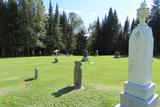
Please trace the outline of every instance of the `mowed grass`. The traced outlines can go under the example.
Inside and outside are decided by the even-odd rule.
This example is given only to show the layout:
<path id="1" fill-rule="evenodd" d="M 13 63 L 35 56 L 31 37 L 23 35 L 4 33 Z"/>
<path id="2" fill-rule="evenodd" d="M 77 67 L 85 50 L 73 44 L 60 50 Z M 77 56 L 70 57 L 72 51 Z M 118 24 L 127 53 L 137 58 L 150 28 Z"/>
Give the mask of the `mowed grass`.
<path id="1" fill-rule="evenodd" d="M 83 72 L 83 86 L 86 88 L 83 90 L 72 90 L 68 86 L 73 85 L 73 77 L 74 61 L 81 60 L 82 57 L 74 56 L 68 56 L 70 57 L 62 56 L 59 57 L 59 63 L 51 63 L 54 58 L 53 56 L 49 56 L 45 57 L 34 57 L 12 58 L 1 58 L 0 61 L 0 107 L 115 107 L 115 105 L 119 103 L 120 97 L 120 92 L 123 91 L 123 83 L 127 80 L 128 70 L 128 58 L 113 59 L 113 56 L 109 56 L 89 57 L 90 60 L 88 62 L 84 62 L 82 66 Z M 156 92 L 160 95 L 160 59 L 154 59 L 153 64 L 153 80 L 156 84 Z M 25 79 L 29 79 L 34 77 L 34 66 L 37 65 L 39 69 L 39 79 L 30 81 L 24 81 Z"/>

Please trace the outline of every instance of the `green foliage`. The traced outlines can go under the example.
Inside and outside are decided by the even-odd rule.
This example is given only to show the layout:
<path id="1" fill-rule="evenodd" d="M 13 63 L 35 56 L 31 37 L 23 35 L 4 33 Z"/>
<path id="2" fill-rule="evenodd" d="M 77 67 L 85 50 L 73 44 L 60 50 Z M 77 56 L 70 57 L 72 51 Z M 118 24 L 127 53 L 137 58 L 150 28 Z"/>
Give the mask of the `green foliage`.
<path id="1" fill-rule="evenodd" d="M 108 15 L 107 17 L 105 14 L 105 17 L 103 21 L 102 20 L 102 25 L 97 17 L 97 21 L 95 25 L 92 25 L 96 28 L 93 29 L 91 35 L 92 33 L 92 40 L 91 38 L 92 44 L 92 49 L 94 52 L 91 53 L 95 53 L 95 49 L 96 50 L 99 50 L 99 53 L 103 55 L 106 54 L 113 54 L 116 50 L 116 46 L 118 39 L 118 37 L 120 29 L 120 25 L 118 19 L 118 15 L 117 17 L 116 9 L 113 13 L 112 8 L 110 8 Z"/>
<path id="2" fill-rule="evenodd" d="M 160 16 L 160 0 L 153 0 L 153 4 L 150 14 L 148 18 L 148 23 L 151 28 L 152 28 L 154 39 L 154 52 L 157 56 L 158 55 L 160 54 L 160 47 L 159 49 L 160 45 L 160 20 L 159 22 Z"/>
<path id="3" fill-rule="evenodd" d="M 85 36 L 85 32 L 83 30 L 79 32 L 76 36 L 76 44 L 77 42 L 76 47 L 76 51 L 77 55 L 82 55 L 83 54 L 83 50 L 86 49 L 87 45 L 87 37 Z"/>
<path id="4" fill-rule="evenodd" d="M 130 32 L 129 34 L 130 28 L 130 26 L 128 17 L 127 16 L 124 26 L 123 32 L 123 36 L 122 39 L 123 37 L 122 41 L 122 45 L 121 48 L 122 46 L 121 50 L 122 48 L 122 53 L 126 55 L 128 55 L 128 50 L 129 46 L 128 48 L 129 44 L 129 40 Z"/>

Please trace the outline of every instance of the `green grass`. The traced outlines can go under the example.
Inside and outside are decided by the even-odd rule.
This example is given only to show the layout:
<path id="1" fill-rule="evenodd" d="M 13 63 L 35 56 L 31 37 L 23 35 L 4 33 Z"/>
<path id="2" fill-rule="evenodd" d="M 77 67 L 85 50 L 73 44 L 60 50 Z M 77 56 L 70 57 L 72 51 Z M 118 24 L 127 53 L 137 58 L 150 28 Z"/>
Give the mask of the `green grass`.
<path id="1" fill-rule="evenodd" d="M 71 56 L 67 57 L 63 56 L 59 57 L 59 63 L 51 63 L 53 58 L 52 56 L 46 57 L 35 57 L 13 58 L 4 58 L 0 59 L 0 107 L 113 107 L 119 103 L 120 97 L 120 92 L 123 91 L 123 83 L 127 80 L 128 64 L 128 59 L 126 58 L 115 59 L 111 56 L 89 57 L 91 61 L 84 62 L 82 67 L 83 69 L 83 86 L 86 88 L 83 90 L 74 90 L 62 95 L 57 97 L 52 94 L 57 92 L 57 91 L 73 84 L 73 75 L 74 61 L 82 59 L 79 57 Z M 160 68 L 159 70 L 160 63 L 160 59 L 154 59 L 153 66 L 153 80 L 156 84 L 156 92 L 160 95 Z M 23 80 L 31 78 L 34 76 L 34 66 L 37 65 L 39 69 L 39 80 L 35 81 L 35 80 L 26 82 Z"/>

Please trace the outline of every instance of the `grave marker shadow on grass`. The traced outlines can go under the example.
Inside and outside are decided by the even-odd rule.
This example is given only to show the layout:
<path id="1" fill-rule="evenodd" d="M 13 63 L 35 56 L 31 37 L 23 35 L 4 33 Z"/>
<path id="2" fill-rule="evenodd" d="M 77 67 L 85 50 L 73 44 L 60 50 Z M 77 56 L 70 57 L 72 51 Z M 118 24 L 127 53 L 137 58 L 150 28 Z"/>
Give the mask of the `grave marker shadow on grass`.
<path id="1" fill-rule="evenodd" d="M 25 82 L 30 81 L 32 81 L 36 79 L 33 77 L 30 78 L 28 78 L 24 80 Z"/>
<path id="2" fill-rule="evenodd" d="M 72 91 L 75 90 L 75 86 L 67 86 L 63 88 L 58 90 L 57 92 L 52 93 L 52 96 L 57 97 L 59 97 Z"/>

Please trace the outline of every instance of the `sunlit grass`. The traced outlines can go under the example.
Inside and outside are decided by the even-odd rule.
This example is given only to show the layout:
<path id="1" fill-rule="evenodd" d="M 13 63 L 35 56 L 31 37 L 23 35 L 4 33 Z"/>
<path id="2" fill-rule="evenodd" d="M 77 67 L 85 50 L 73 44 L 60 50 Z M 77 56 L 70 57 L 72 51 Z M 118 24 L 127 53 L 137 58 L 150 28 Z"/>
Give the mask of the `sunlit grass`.
<path id="1" fill-rule="evenodd" d="M 84 62 L 82 66 L 83 72 L 83 86 L 86 88 L 83 90 L 74 90 L 59 96 L 58 97 L 53 95 L 55 93 L 59 90 L 64 88 L 73 84 L 73 78 L 74 60 L 81 60 L 82 57 L 70 56 L 69 57 L 63 56 L 59 56 L 59 63 L 51 63 L 54 57 L 48 56 L 46 57 L 34 57 L 12 58 L 8 58 L 0 59 L 0 107 L 113 107 L 119 102 L 120 92 L 123 91 L 123 83 L 127 80 L 128 64 L 128 58 L 115 59 L 111 56 L 88 57 L 91 59 L 87 62 Z M 159 70 L 160 63 L 160 59 L 154 59 L 153 64 L 153 80 L 156 84 L 156 92 L 160 95 L 160 68 Z M 24 81 L 25 79 L 34 78 L 34 66 L 37 65 L 39 69 L 39 79 L 31 81 Z"/>

